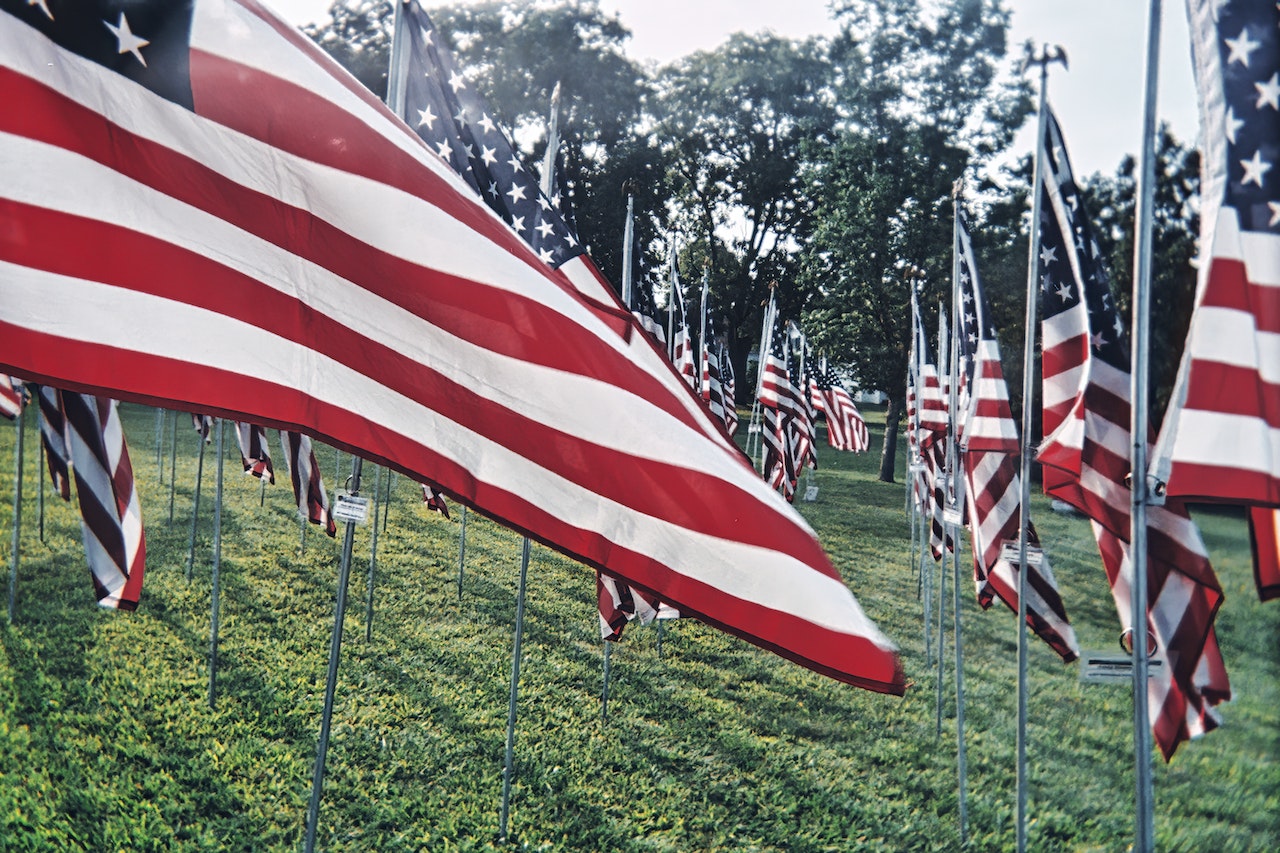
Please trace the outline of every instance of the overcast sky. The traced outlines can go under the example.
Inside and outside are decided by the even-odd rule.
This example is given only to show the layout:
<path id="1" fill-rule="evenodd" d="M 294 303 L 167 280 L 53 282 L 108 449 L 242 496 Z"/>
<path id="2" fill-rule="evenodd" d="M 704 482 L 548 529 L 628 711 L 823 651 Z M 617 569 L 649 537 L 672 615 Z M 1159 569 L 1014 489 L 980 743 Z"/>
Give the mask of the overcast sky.
<path id="1" fill-rule="evenodd" d="M 1080 176 L 1096 172 L 1113 173 L 1126 153 L 1135 151 L 1139 141 L 1147 10 L 1150 4 L 1136 0 L 1008 0 L 1013 12 L 1012 44 L 1031 38 L 1037 43 L 1060 43 L 1069 55 L 1070 71 L 1055 65 L 1050 73 L 1049 96 L 1063 127 L 1073 165 Z M 633 34 L 627 51 L 636 59 L 664 63 L 697 50 L 715 48 L 732 32 L 770 30 L 789 37 L 835 33 L 827 9 L 828 0 L 600 0 L 601 9 L 618 15 Z M 1169 121 L 1176 136 L 1189 144 L 1197 141 L 1198 125 L 1184 5 L 1175 1 L 1164 3 L 1159 104 L 1160 117 Z M 325 19 L 331 0 L 266 0 L 290 20 L 299 25 Z M 1033 129 L 1027 128 L 1016 138 L 1011 154 L 1027 154 L 1033 142 Z M 428 0 L 427 7 L 443 3 Z"/>

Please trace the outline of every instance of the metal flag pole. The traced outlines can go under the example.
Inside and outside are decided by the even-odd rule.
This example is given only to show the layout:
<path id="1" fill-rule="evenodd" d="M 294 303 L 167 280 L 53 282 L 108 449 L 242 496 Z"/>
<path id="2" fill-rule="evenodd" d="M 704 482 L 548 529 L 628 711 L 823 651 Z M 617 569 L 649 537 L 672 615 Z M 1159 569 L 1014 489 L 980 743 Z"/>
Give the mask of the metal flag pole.
<path id="1" fill-rule="evenodd" d="M 159 471 L 159 482 L 162 486 L 164 480 L 163 475 L 164 471 L 163 458 L 163 435 L 164 409 L 157 406 L 156 411 L 156 451 L 155 449 L 157 463 Z"/>
<path id="2" fill-rule="evenodd" d="M 384 505 L 382 511 L 382 532 L 385 536 L 387 529 L 391 496 L 396 484 L 397 472 L 393 469 L 389 469 L 384 493 Z"/>
<path id="3" fill-rule="evenodd" d="M 1145 853 L 1154 849 L 1154 835 L 1151 736 L 1148 703 L 1149 676 L 1148 619 L 1148 533 L 1147 514 L 1151 485 L 1147 477 L 1149 416 L 1148 408 L 1149 339 L 1153 204 L 1155 177 L 1156 115 L 1161 14 L 1161 0 L 1150 0 L 1147 38 L 1143 121 L 1137 198 L 1132 316 L 1131 413 L 1131 564 L 1133 575 L 1131 586 L 1132 624 L 1134 757 L 1135 765 L 1135 834 L 1133 850 Z"/>
<path id="4" fill-rule="evenodd" d="M 377 554 L 379 519 L 379 497 L 383 470 L 379 467 L 375 467 L 375 480 L 373 492 L 374 497 L 373 506 L 373 521 L 371 537 L 371 550 L 367 581 L 367 596 L 365 618 L 365 624 L 366 628 L 365 637 L 366 642 L 371 640 L 373 612 L 375 578 L 377 561 Z"/>
<path id="5" fill-rule="evenodd" d="M 524 536 L 518 586 L 511 674 L 508 721 L 507 726 L 500 817 L 500 841 L 505 842 L 508 835 L 508 822 L 511 785 L 514 773 L 514 744 L 522 638 L 524 622 L 525 599 L 527 571 L 530 557 L 530 539 Z"/>
<path id="6" fill-rule="evenodd" d="M 332 632 L 320 736 L 318 741 L 311 796 L 308 810 L 304 849 L 305 853 L 313 853 L 315 846 L 319 808 L 325 773 L 325 762 L 328 745 L 342 638 L 355 529 L 354 521 L 346 521 L 335 602 L 335 618 Z M 387 97 L 386 102 L 397 115 L 403 114 L 404 85 L 406 57 L 402 48 L 401 30 L 403 23 L 402 3 L 396 2 L 394 6 L 393 29 Z M 361 481 L 362 459 L 353 453 L 350 495 L 358 495 Z M 304 515 L 302 522 L 304 546 L 308 520 Z M 336 482 L 341 482 L 340 471 Z"/>
<path id="7" fill-rule="evenodd" d="M 707 372 L 707 365 L 706 361 L 709 356 L 709 349 L 706 342 L 706 329 L 708 308 L 709 286 L 709 267 L 704 265 L 702 281 L 700 307 L 699 339 L 698 374 L 697 382 L 700 395 L 702 378 Z"/>
<path id="8" fill-rule="evenodd" d="M 304 847 L 305 853 L 314 853 L 319 807 L 325 773 L 325 764 L 327 753 L 340 655 L 355 530 L 355 523 L 348 520 L 345 527 L 335 604 L 334 626 L 332 630 L 320 733 L 313 775 L 313 783 L 308 811 Z M 362 466 L 362 459 L 353 453 L 350 495 L 355 496 L 359 494 Z"/>
<path id="9" fill-rule="evenodd" d="M 1028 658 L 1028 635 L 1026 621 L 1026 578 L 1028 566 L 1028 536 L 1030 505 L 1030 476 L 1034 450 L 1032 434 L 1033 384 L 1036 331 L 1036 293 L 1039 277 L 1039 247 L 1044 137 L 1046 128 L 1047 76 L 1049 64 L 1055 60 L 1067 65 L 1062 48 L 1045 45 L 1038 55 L 1029 46 L 1023 64 L 1023 73 L 1035 66 L 1039 66 L 1040 78 L 1032 190 L 1032 205 L 1026 302 L 1022 408 L 1022 446 L 1020 471 L 1021 483 L 1018 550 L 1019 557 L 1018 596 L 1018 685 L 1016 777 L 1017 781 L 1016 843 L 1018 853 L 1026 851 L 1028 781 L 1027 774 Z"/>
<path id="10" fill-rule="evenodd" d="M 458 582 L 457 581 L 458 595 L 458 600 L 461 602 L 466 551 L 466 536 L 468 513 L 467 507 L 464 503 L 462 510 L 459 545 Z"/>
<path id="11" fill-rule="evenodd" d="M 202 429 L 198 433 L 199 451 L 193 503 L 192 518 L 187 562 L 185 576 L 189 582 L 192 577 L 196 536 L 198 523 L 198 515 L 201 493 L 201 488 L 206 442 Z"/>
<path id="12" fill-rule="evenodd" d="M 38 516 L 39 521 L 38 525 L 39 539 L 43 543 L 45 538 L 44 534 L 45 506 L 44 493 L 45 489 L 44 482 L 44 472 L 46 468 L 45 451 L 45 444 L 42 439 L 39 443 L 39 448 L 36 474 L 37 478 Z M 37 426 L 40 422 L 39 417 L 37 417 Z M 33 401 L 37 396 L 33 394 Z"/>
<path id="13" fill-rule="evenodd" d="M 961 508 L 964 504 L 965 482 L 960 473 L 960 455 L 958 443 L 960 369 L 959 337 L 962 328 L 960 282 L 959 196 L 964 182 L 957 180 L 953 189 L 952 333 L 951 337 L 949 415 L 950 427 L 948 435 L 949 501 L 951 513 L 948 518 L 954 548 L 952 553 L 957 752 L 958 802 L 961 844 L 967 843 L 967 760 L 965 736 L 965 703 L 961 607 L 960 528 Z"/>
<path id="14" fill-rule="evenodd" d="M 172 421 L 170 447 L 170 477 L 168 526 L 172 527 L 174 516 L 174 511 L 176 487 L 176 453 L 178 422 L 178 413 L 175 409 L 172 413 Z"/>
<path id="15" fill-rule="evenodd" d="M 19 405 L 14 421 L 16 431 L 15 460 L 14 502 L 10 572 L 8 590 L 8 623 L 12 623 L 15 610 L 17 574 L 19 562 L 23 467 L 24 443 L 24 406 Z"/>
<path id="16" fill-rule="evenodd" d="M 604 639 L 603 670 L 603 681 L 601 697 L 601 719 L 602 723 L 607 722 L 607 712 L 610 682 L 611 660 L 612 642 Z"/>
<path id="17" fill-rule="evenodd" d="M 211 709 L 216 708 L 216 684 L 220 591 L 221 538 L 224 471 L 224 442 L 223 429 L 224 419 L 218 417 L 215 428 L 217 448 L 215 505 L 214 509 L 213 560 L 211 590 L 210 646 L 209 653 L 209 705 Z"/>
<path id="18" fill-rule="evenodd" d="M 938 658 L 936 682 L 936 720 L 935 735 L 940 738 L 943 705 L 945 630 L 945 596 L 948 540 L 954 545 L 954 528 L 949 522 L 950 479 L 953 474 L 950 455 L 950 444 L 953 425 L 951 418 L 953 411 L 949 407 L 947 429 L 948 439 L 943 464 L 943 526 L 944 530 L 941 559 L 937 564 L 939 578 L 937 635 L 938 639 Z M 946 314 L 943 304 L 939 303 L 938 364 L 938 376 L 940 389 L 945 375 L 949 384 L 946 396 L 948 400 L 954 399 L 954 387 L 951 382 Z"/>
<path id="19" fill-rule="evenodd" d="M 674 231 L 671 236 L 669 281 L 667 339 L 668 359 L 674 361 L 675 348 L 674 323 L 675 304 L 679 296 L 677 265 L 677 244 Z"/>
<path id="20" fill-rule="evenodd" d="M 632 306 L 632 297 L 634 285 L 633 279 L 634 225 L 634 196 L 630 180 L 623 183 L 627 199 L 627 210 L 624 231 L 622 284 L 622 302 L 630 310 Z"/>

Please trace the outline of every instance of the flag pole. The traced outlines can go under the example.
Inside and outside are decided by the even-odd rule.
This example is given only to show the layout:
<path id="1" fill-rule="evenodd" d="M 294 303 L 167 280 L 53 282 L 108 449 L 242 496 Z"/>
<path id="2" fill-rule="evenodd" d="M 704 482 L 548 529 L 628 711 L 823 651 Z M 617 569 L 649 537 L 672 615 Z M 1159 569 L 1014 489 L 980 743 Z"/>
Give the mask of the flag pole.
<path id="1" fill-rule="evenodd" d="M 951 434 L 954 428 L 952 418 L 954 413 L 949 407 L 947 428 L 948 438 L 943 464 L 943 495 L 944 507 L 942 555 L 938 565 L 939 574 L 937 635 L 938 639 L 938 661 L 936 683 L 936 720 L 935 735 L 940 738 L 943 705 L 945 630 L 945 589 L 947 560 L 947 543 L 950 538 L 954 550 L 954 530 L 946 519 L 950 496 L 950 484 L 949 479 L 952 475 L 950 453 Z M 938 362 L 939 386 L 945 374 L 949 385 L 952 380 L 950 372 L 950 348 L 947 343 L 948 339 L 946 313 L 943 304 L 939 301 Z M 954 399 L 954 385 L 947 388 L 947 400 Z"/>
<path id="2" fill-rule="evenodd" d="M 627 210 L 624 231 L 622 284 L 622 301 L 629 311 L 632 307 L 632 297 L 634 285 L 633 279 L 634 227 L 634 196 L 630 180 L 624 183 L 627 200 Z"/>
<path id="3" fill-rule="evenodd" d="M 1016 844 L 1018 853 L 1025 853 L 1027 840 L 1027 815 L 1028 781 L 1027 776 L 1028 636 L 1026 622 L 1026 589 L 1031 467 L 1034 450 L 1032 434 L 1033 379 L 1035 354 L 1036 292 L 1039 276 L 1039 239 L 1044 136 L 1046 125 L 1047 79 L 1048 65 L 1055 60 L 1065 62 L 1065 55 L 1060 47 L 1045 46 L 1037 55 L 1029 45 L 1023 63 L 1023 73 L 1035 66 L 1039 67 L 1039 91 L 1032 191 L 1032 205 L 1026 304 L 1023 371 L 1021 481 L 1018 551 L 1019 555 L 1018 598 L 1018 685 L 1016 778 L 1017 782 Z"/>
<path id="4" fill-rule="evenodd" d="M 382 468 L 375 466 L 375 473 L 373 509 L 373 521 L 371 537 L 371 550 L 367 580 L 367 596 L 365 618 L 366 631 L 365 636 L 366 643 L 371 640 L 373 612 L 375 576 L 376 571 L 379 521 L 379 505 L 382 476 Z"/>
<path id="5" fill-rule="evenodd" d="M 386 535 L 388 521 L 391 495 L 394 489 L 397 474 L 395 470 L 391 468 L 388 472 L 384 494 L 384 505 L 382 511 L 382 533 Z"/>
<path id="6" fill-rule="evenodd" d="M 176 488 L 176 451 L 178 428 L 178 413 L 175 409 L 172 413 L 172 420 L 170 450 L 170 479 L 169 502 L 169 511 L 168 526 L 172 527 L 174 516 L 174 511 Z"/>
<path id="7" fill-rule="evenodd" d="M 458 583 L 457 581 L 458 595 L 458 601 L 462 600 L 463 576 L 465 563 L 466 547 L 466 534 L 468 514 L 468 507 L 464 504 L 462 508 L 462 513 L 459 542 Z"/>
<path id="8" fill-rule="evenodd" d="M 1151 736 L 1148 707 L 1149 663 L 1147 604 L 1148 592 L 1148 538 L 1147 509 L 1149 502 L 1147 447 L 1149 428 L 1149 336 L 1153 205 L 1156 155 L 1155 146 L 1161 7 L 1161 0 L 1150 0 L 1147 37 L 1143 119 L 1137 197 L 1132 315 L 1131 416 L 1131 564 L 1133 575 L 1131 587 L 1132 623 L 1134 759 L 1135 763 L 1135 834 L 1133 850 L 1145 853 L 1154 849 L 1153 794 L 1151 772 Z"/>
<path id="9" fill-rule="evenodd" d="M 314 853 L 319 807 L 325 774 L 325 764 L 329 739 L 341 646 L 355 530 L 355 523 L 346 520 L 335 602 L 334 626 L 332 630 L 320 733 L 313 773 L 313 782 L 308 811 L 304 847 L 305 853 Z M 359 494 L 362 466 L 362 459 L 353 453 L 350 495 L 354 496 Z"/>
<path id="10" fill-rule="evenodd" d="M 700 396 L 703 377 L 707 375 L 707 359 L 709 355 L 709 350 L 706 343 L 706 330 L 709 290 L 709 267 L 704 265 L 702 281 L 699 334 L 698 385 Z"/>
<path id="11" fill-rule="evenodd" d="M 164 470 L 163 461 L 163 431 L 164 409 L 160 407 L 156 407 L 156 456 L 159 473 L 159 483 L 163 486 L 163 474 Z"/>
<path id="12" fill-rule="evenodd" d="M 668 307 L 667 342 L 668 359 L 674 361 L 675 342 L 674 337 L 674 321 L 675 303 L 678 297 L 677 290 L 677 245 L 674 231 L 671 236 L 669 284 Z"/>
<path id="13" fill-rule="evenodd" d="M 961 607 L 960 526 L 956 520 L 964 503 L 963 497 L 965 484 L 960 474 L 960 458 L 957 440 L 958 410 L 960 380 L 959 363 L 959 337 L 961 330 L 959 199 L 964 180 L 958 179 L 953 186 L 953 259 L 952 282 L 952 326 L 950 364 L 950 426 L 948 440 L 949 486 L 948 494 L 952 515 L 953 608 L 955 668 L 958 793 L 958 801 L 961 844 L 967 844 L 967 757 L 965 737 L 965 702 Z"/>
<path id="14" fill-rule="evenodd" d="M 219 617 L 220 591 L 221 533 L 223 496 L 224 454 L 223 418 L 218 418 L 215 429 L 217 446 L 216 481 L 213 540 L 213 561 L 211 587 L 211 605 L 209 667 L 209 705 L 211 709 L 216 709 L 216 681 Z"/>
<path id="15" fill-rule="evenodd" d="M 325 763 L 331 724 L 334 697 L 342 639 L 351 561 L 354 542 L 355 524 L 346 520 L 335 603 L 335 614 L 332 632 L 322 718 L 304 841 L 304 853 L 314 853 L 319 809 L 325 773 Z M 401 33 L 403 22 L 402 2 L 394 2 L 393 29 L 387 99 L 387 103 L 398 115 L 403 113 L 404 83 L 406 58 L 403 54 Z M 351 495 L 358 495 L 360 487 L 363 461 L 358 455 L 352 454 Z M 308 518 L 302 520 L 304 545 Z M 341 482 L 340 473 L 337 482 Z"/>
<path id="16" fill-rule="evenodd" d="M 186 580 L 190 581 L 192 577 L 196 536 L 198 523 L 198 513 L 200 501 L 204 458 L 205 454 L 206 442 L 203 430 L 198 430 L 199 451 L 193 503 L 191 530 L 189 542 L 189 551 L 186 566 Z"/>
<path id="17" fill-rule="evenodd" d="M 527 572 L 530 556 L 530 539 L 526 536 L 523 543 L 518 585 L 510 686 L 510 691 L 501 802 L 499 841 L 503 842 L 507 841 L 511 783 L 514 773 L 514 745 L 522 638 L 524 622 L 525 598 Z"/>
<path id="18" fill-rule="evenodd" d="M 39 444 L 37 467 L 36 475 L 37 479 L 38 513 L 39 524 L 38 522 L 39 538 L 43 544 L 45 538 L 44 533 L 45 507 L 44 493 L 45 483 L 44 471 L 46 467 L 45 452 L 45 444 L 42 438 Z M 36 425 L 40 424 L 39 417 Z"/>
<path id="19" fill-rule="evenodd" d="M 604 640 L 603 669 L 603 681 L 601 699 L 601 723 L 607 722 L 607 710 L 609 694 L 610 680 L 611 658 L 612 643 L 608 639 Z"/>
<path id="20" fill-rule="evenodd" d="M 15 460 L 14 502 L 10 575 L 8 589 L 8 622 L 12 625 L 15 609 L 17 575 L 20 551 L 20 534 L 22 491 L 24 443 L 24 425 L 23 421 L 25 406 L 19 405 L 14 421 L 16 431 Z"/>

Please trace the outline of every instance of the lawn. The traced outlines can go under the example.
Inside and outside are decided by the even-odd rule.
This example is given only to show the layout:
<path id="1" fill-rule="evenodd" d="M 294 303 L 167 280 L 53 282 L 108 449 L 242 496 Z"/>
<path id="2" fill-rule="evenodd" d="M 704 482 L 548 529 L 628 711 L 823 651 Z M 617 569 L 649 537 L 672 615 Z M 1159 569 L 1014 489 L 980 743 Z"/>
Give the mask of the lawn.
<path id="1" fill-rule="evenodd" d="M 216 707 L 209 706 L 209 637 L 214 456 L 207 456 L 192 580 L 185 574 L 198 446 L 188 419 L 179 421 L 174 516 L 169 522 L 169 426 L 162 431 L 164 471 L 157 466 L 155 409 L 122 406 L 147 527 L 148 567 L 141 607 L 130 615 L 95 607 L 74 508 L 46 494 L 41 538 L 37 498 L 38 436 L 28 422 L 16 610 L 12 625 L 0 628 L 0 850 L 295 850 L 301 846 L 320 719 L 340 546 L 311 527 L 301 550 L 296 511 L 272 432 L 279 479 L 261 498 L 257 481 L 242 475 L 229 429 L 222 540 L 220 649 Z M 609 717 L 600 715 L 601 662 L 593 573 L 537 545 L 529 573 L 509 845 L 532 850 L 642 851 L 771 850 L 950 850 L 959 848 L 952 635 L 945 637 L 946 680 L 941 736 L 936 731 L 936 664 L 927 657 L 902 486 L 876 480 L 878 457 L 822 450 L 815 502 L 797 502 L 871 618 L 898 644 L 911 686 L 903 698 L 874 694 L 834 682 L 692 620 L 629 630 L 613 651 Z M 364 638 L 371 527 L 359 528 L 318 839 L 321 850 L 498 850 L 499 808 L 520 539 L 472 512 L 461 598 L 457 587 L 459 523 L 425 511 L 414 483 L 397 476 L 380 536 L 371 639 Z M 1243 520 L 1229 511 L 1198 513 L 1227 598 L 1216 625 L 1236 698 L 1223 707 L 1224 726 L 1154 766 L 1156 843 L 1160 850 L 1280 850 L 1280 602 L 1260 603 L 1254 591 Z M 1030 850 L 1125 850 L 1133 834 L 1131 701 L 1127 687 L 1079 683 L 1078 672 L 1037 641 L 1030 647 Z M 969 850 L 1012 850 L 1015 812 L 1016 624 L 1007 609 L 978 610 L 966 576 L 962 608 L 969 787 Z M 1038 496 L 1035 515 L 1082 648 L 1115 649 L 1119 624 L 1088 524 L 1056 513 Z M 11 542 L 14 428 L 0 422 L 0 541 Z M 318 447 L 328 487 L 350 457 Z M 883 413 L 869 411 L 877 449 Z M 945 624 L 951 626 L 951 580 L 948 568 Z"/>

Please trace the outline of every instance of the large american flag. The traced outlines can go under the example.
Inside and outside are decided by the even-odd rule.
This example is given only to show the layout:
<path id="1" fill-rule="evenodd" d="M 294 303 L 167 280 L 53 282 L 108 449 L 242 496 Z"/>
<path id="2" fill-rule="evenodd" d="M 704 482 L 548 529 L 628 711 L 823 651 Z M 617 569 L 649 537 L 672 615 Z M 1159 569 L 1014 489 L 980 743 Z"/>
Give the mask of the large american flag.
<path id="1" fill-rule="evenodd" d="M 136 609 L 142 591 L 146 550 L 140 505 L 129 455 L 115 400 L 62 390 L 59 395 L 65 417 L 67 449 L 76 483 L 84 545 L 97 600 L 101 606 L 130 611 Z"/>
<path id="2" fill-rule="evenodd" d="M 803 519 L 767 488 L 613 296 L 608 304 L 541 260 L 434 152 L 316 46 L 254 0 L 199 0 L 192 4 L 130 2 L 53 12 L 21 0 L 0 0 L 0 235 L 0 370 L 44 381 L 310 433 L 440 487 L 520 532 L 812 669 L 873 690 L 902 693 L 905 679 L 894 646 L 864 613 Z"/>
<path id="3" fill-rule="evenodd" d="M 1255 530 L 1274 530 L 1280 519 L 1280 498 L 1280 7 L 1262 2 L 1188 0 L 1203 131 L 1200 246 L 1202 254 L 1196 300 L 1175 393 L 1153 457 L 1152 473 L 1167 484 L 1167 494 L 1258 505 L 1250 511 Z M 1275 548 L 1254 553 L 1262 562 L 1260 578 L 1280 574 Z"/>
<path id="4" fill-rule="evenodd" d="M 961 451 L 978 601 L 984 609 L 998 596 L 1015 614 L 1018 610 L 1019 566 L 1001 557 L 1004 545 L 1019 542 L 1021 487 L 1019 464 L 1021 449 L 1004 378 L 996 331 L 989 315 L 968 228 L 958 213 L 960 302 L 956 332 L 959 337 L 959 378 L 967 399 L 960 416 Z M 1079 649 L 1046 554 L 1038 565 L 1029 565 L 1025 584 L 1027 625 L 1067 662 L 1079 657 Z M 1028 525 L 1028 542 L 1035 547 L 1040 544 L 1033 524 Z"/>
<path id="5" fill-rule="evenodd" d="M 1059 126 L 1050 113 L 1042 143 L 1043 171 L 1040 239 L 1043 366 L 1043 421 L 1046 437 L 1037 456 L 1044 466 L 1045 491 L 1081 510 L 1091 521 L 1122 624 L 1131 628 L 1130 493 L 1125 484 L 1130 462 L 1129 354 L 1126 331 L 1111 294 L 1109 280 L 1072 172 Z M 1151 723 L 1157 744 L 1168 760 L 1180 742 L 1215 728 L 1220 721 L 1213 706 L 1231 695 L 1212 625 L 1223 596 L 1198 531 L 1180 501 L 1170 500 L 1166 506 L 1149 508 L 1148 589 L 1148 630 L 1167 665 L 1151 676 L 1149 690 Z"/>

